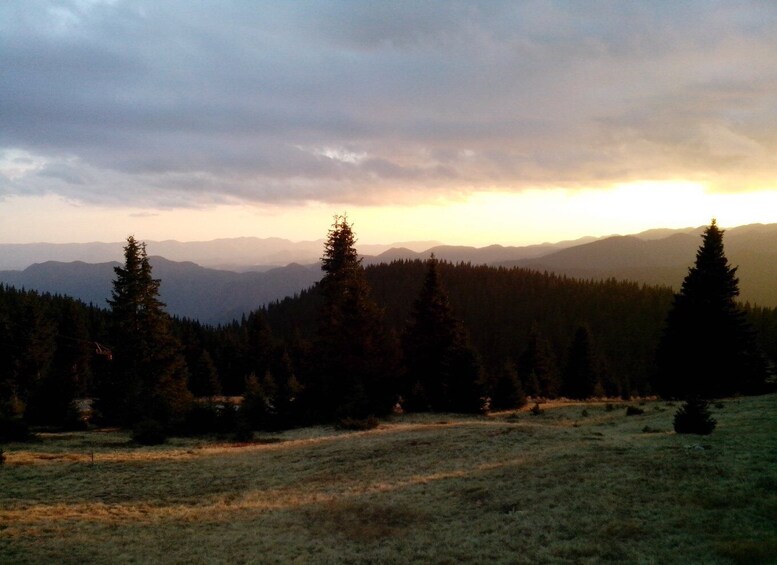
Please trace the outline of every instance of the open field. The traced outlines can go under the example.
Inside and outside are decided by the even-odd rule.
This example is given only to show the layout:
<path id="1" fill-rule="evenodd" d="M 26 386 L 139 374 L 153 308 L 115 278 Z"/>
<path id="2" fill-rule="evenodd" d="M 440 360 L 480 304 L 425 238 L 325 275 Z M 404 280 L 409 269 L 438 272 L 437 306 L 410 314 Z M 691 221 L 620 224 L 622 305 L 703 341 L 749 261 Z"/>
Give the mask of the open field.
<path id="1" fill-rule="evenodd" d="M 408 415 L 387 420 L 375 431 L 347 432 L 321 427 L 258 435 L 251 445 L 180 438 L 160 447 L 132 447 L 125 433 L 106 431 L 44 435 L 38 443 L 5 445 L 7 461 L 0 469 L 0 563 L 374 563 L 777 563 L 777 395 L 726 400 L 713 410 L 719 427 L 711 437 L 679 436 L 671 432 L 674 407 L 659 401 L 645 402 L 643 415 L 626 417 L 626 403 L 616 403 L 609 411 L 604 403 L 546 405 L 544 414 L 533 416 L 527 410 L 476 417 L 444 415 Z"/>

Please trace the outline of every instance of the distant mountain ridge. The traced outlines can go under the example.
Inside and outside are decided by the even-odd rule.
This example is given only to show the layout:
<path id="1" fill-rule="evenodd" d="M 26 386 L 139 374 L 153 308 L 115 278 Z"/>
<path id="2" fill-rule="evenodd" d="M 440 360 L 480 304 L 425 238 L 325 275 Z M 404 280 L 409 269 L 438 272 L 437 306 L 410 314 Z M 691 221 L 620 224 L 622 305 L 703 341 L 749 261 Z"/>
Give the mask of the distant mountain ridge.
<path id="1" fill-rule="evenodd" d="M 652 230 L 629 236 L 615 236 L 520 247 L 493 245 L 479 248 L 464 246 L 435 245 L 420 251 L 403 246 L 358 246 L 366 265 L 427 258 L 433 253 L 440 259 L 453 263 L 465 262 L 508 267 L 516 266 L 589 279 L 614 278 L 670 286 L 677 290 L 694 260 L 703 227 L 674 230 Z M 294 249 L 308 260 L 302 264 L 289 261 L 285 266 L 252 271 L 243 265 L 245 272 L 210 268 L 191 261 L 179 261 L 155 255 L 151 259 L 155 277 L 162 279 L 161 296 L 171 314 L 198 319 L 207 323 L 225 323 L 269 303 L 297 293 L 315 284 L 321 276 L 318 260 L 322 251 L 322 242 L 313 252 L 313 242 L 304 242 Z M 741 299 L 777 308 L 777 224 L 755 224 L 727 229 L 724 238 L 727 256 L 732 265 L 739 267 Z M 19 270 L 0 271 L 0 282 L 39 291 L 69 295 L 105 308 L 117 262 L 47 261 Z M 213 242 L 212 253 L 239 245 L 240 239 L 200 243 L 199 247 L 192 248 L 178 242 L 149 243 L 149 251 L 168 248 L 175 255 L 200 252 Z M 283 255 L 287 241 L 275 238 L 264 249 L 265 257 L 296 257 L 292 254 Z M 107 252 L 106 244 L 77 244 L 97 255 Z M 111 244 L 111 253 L 121 254 L 121 244 Z M 0 245 L 0 259 L 10 246 Z M 254 244 L 268 241 L 245 237 Z M 379 251 L 372 256 L 367 251 Z"/>
<path id="2" fill-rule="evenodd" d="M 155 278 L 161 279 L 160 296 L 171 315 L 196 319 L 210 324 L 227 323 L 268 303 L 294 294 L 315 284 L 321 277 L 319 266 L 307 267 L 295 263 L 263 272 L 240 273 L 206 268 L 191 262 L 175 262 L 153 255 L 150 260 Z M 114 262 L 92 264 L 81 262 L 49 262 L 33 265 L 22 271 L 0 271 L 0 282 L 22 288 L 71 296 L 99 307 L 107 308 L 115 274 L 113 268 L 120 263 Z"/>
<path id="3" fill-rule="evenodd" d="M 195 242 L 181 242 L 173 240 L 158 241 L 146 240 L 149 254 L 180 262 L 190 261 L 205 267 L 236 271 L 265 270 L 294 263 L 310 264 L 318 262 L 323 252 L 323 240 L 311 241 L 295 241 L 279 238 L 238 237 Z M 57 244 L 47 243 L 13 244 L 0 244 L 0 270 L 20 270 L 34 264 L 48 261 L 98 263 L 123 260 L 123 242 L 106 243 L 102 242 Z M 363 254 L 376 255 L 398 246 L 418 250 L 423 250 L 440 244 L 435 241 L 413 241 L 400 243 L 359 245 Z"/>

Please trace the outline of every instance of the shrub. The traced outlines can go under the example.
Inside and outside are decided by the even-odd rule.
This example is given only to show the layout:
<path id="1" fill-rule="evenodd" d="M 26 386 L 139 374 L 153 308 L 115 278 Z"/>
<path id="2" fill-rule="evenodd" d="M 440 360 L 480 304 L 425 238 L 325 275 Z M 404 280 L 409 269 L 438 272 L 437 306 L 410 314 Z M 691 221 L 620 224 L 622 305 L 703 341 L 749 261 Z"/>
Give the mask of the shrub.
<path id="1" fill-rule="evenodd" d="M 379 421 L 375 416 L 370 416 L 364 419 L 350 418 L 344 418 L 339 421 L 337 427 L 341 429 L 348 430 L 363 431 L 377 428 L 379 425 Z"/>
<path id="2" fill-rule="evenodd" d="M 605 406 L 605 411 L 608 412 L 612 412 L 614 409 L 615 408 L 613 404 L 611 403 L 607 403 Z"/>
<path id="3" fill-rule="evenodd" d="M 581 413 L 581 417 L 585 418 L 589 416 L 589 413 L 587 409 L 583 409 Z"/>
<path id="4" fill-rule="evenodd" d="M 698 399 L 690 399 L 683 405 L 679 409 L 674 417 L 674 428 L 677 433 L 684 434 L 710 435 L 716 426 L 716 420 L 711 417 L 707 400 Z"/>
<path id="5" fill-rule="evenodd" d="M 535 402 L 535 405 L 530 409 L 530 413 L 535 416 L 540 415 L 544 413 L 544 410 L 540 408 L 539 404 Z"/>
<path id="6" fill-rule="evenodd" d="M 3 465 L 5 462 L 6 457 L 3 449 L 1 447 L 0 450 L 0 465 Z"/>
<path id="7" fill-rule="evenodd" d="M 640 415 L 644 414 L 644 410 L 634 406 L 628 406 L 626 411 L 626 415 L 629 416 Z"/>
<path id="8" fill-rule="evenodd" d="M 134 427 L 132 435 L 133 441 L 141 445 L 157 445 L 165 443 L 167 439 L 166 431 L 163 425 L 157 420 L 147 419 L 140 422 Z"/>

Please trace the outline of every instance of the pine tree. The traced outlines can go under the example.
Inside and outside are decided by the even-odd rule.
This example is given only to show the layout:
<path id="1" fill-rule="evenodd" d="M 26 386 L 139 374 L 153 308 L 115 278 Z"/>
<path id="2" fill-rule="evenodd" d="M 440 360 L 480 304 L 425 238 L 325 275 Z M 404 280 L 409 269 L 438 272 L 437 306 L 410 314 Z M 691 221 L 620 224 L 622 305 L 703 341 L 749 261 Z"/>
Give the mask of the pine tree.
<path id="1" fill-rule="evenodd" d="M 217 370 L 210 354 L 207 349 L 203 349 L 194 364 L 191 371 L 189 388 L 195 397 L 211 397 L 218 396 L 221 392 L 221 388 Z"/>
<path id="2" fill-rule="evenodd" d="M 383 314 L 372 299 L 355 246 L 356 238 L 346 216 L 336 216 L 326 239 L 322 264 L 324 275 L 318 286 L 323 300 L 319 316 L 319 323 L 314 355 L 316 372 L 308 383 L 306 398 L 314 417 L 324 419 L 353 417 L 358 418 L 387 413 L 393 405 L 397 391 L 397 383 L 393 382 L 396 364 L 396 347 L 383 322 Z"/>
<path id="3" fill-rule="evenodd" d="M 469 346 L 467 335 L 461 322 L 455 318 L 447 296 L 439 279 L 437 259 L 432 255 L 427 264 L 427 273 L 420 292 L 416 299 L 404 334 L 403 345 L 406 374 L 405 381 L 408 408 L 416 410 L 475 412 L 480 409 L 479 362 L 473 349 Z"/>
<path id="4" fill-rule="evenodd" d="M 694 266 L 690 268 L 668 314 L 657 357 L 657 391 L 664 396 L 686 398 L 698 396 L 708 398 L 724 396 L 736 393 L 756 393 L 763 389 L 767 374 L 763 359 L 756 347 L 753 332 L 736 300 L 739 293 L 736 267 L 730 267 L 724 252 L 723 233 L 714 219 L 704 232 Z"/>
<path id="5" fill-rule="evenodd" d="M 171 332 L 170 321 L 158 296 L 160 280 L 154 279 L 144 243 L 140 243 L 130 236 L 124 249 L 125 264 L 114 268 L 116 275 L 113 285 L 112 298 L 108 300 L 112 310 L 113 371 L 109 382 L 103 383 L 100 407 L 106 419 L 124 424 L 133 424 L 143 419 L 154 419 L 165 424 L 172 423 L 183 417 L 191 402 L 191 395 L 187 387 L 188 373 L 179 342 Z"/>
<path id="6" fill-rule="evenodd" d="M 253 373 L 257 375 L 263 375 L 269 370 L 275 346 L 272 332 L 262 311 L 258 310 L 251 313 L 247 318 L 245 324 L 247 332 L 247 373 Z"/>
<path id="7" fill-rule="evenodd" d="M 519 408 L 526 404 L 527 399 L 515 368 L 513 364 L 508 362 L 498 371 L 494 377 L 491 385 L 490 404 L 489 408 L 492 410 L 503 410 Z"/>
<path id="8" fill-rule="evenodd" d="M 573 399 L 584 399 L 593 396 L 597 392 L 598 378 L 596 370 L 596 364 L 592 349 L 590 333 L 585 327 L 579 327 L 576 331 L 568 353 L 567 363 L 563 371 L 562 395 Z"/>
<path id="9" fill-rule="evenodd" d="M 676 433 L 686 434 L 710 435 L 715 428 L 717 421 L 710 415 L 708 401 L 697 398 L 689 398 L 678 410 L 674 417 L 673 425 Z"/>
<path id="10" fill-rule="evenodd" d="M 558 396 L 560 385 L 560 381 L 555 360 L 548 342 L 542 336 L 536 322 L 531 328 L 526 348 L 518 358 L 517 369 L 522 382 L 524 392 L 531 396 L 541 396 L 549 398 L 554 398 Z"/>

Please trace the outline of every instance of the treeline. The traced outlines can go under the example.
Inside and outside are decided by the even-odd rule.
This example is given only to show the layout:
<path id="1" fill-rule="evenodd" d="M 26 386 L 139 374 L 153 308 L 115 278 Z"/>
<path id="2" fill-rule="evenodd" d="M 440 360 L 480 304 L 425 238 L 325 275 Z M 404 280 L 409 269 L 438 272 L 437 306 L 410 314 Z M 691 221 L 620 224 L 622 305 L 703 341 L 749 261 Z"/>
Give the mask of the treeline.
<path id="1" fill-rule="evenodd" d="M 108 314 L 105 310 L 89 306 L 70 298 L 0 286 L 0 418 L 23 416 L 26 422 L 42 425 L 76 425 L 80 416 L 72 400 L 92 395 L 110 355 L 107 349 L 99 344 L 106 336 Z"/>
<path id="2" fill-rule="evenodd" d="M 712 284 L 702 277 L 696 286 L 726 287 L 716 307 L 729 313 L 700 322 L 707 314 L 689 310 L 686 288 L 674 296 L 669 289 L 613 280 L 593 282 L 525 270 L 428 261 L 403 261 L 362 268 L 355 247 L 355 237 L 346 219 L 337 217 L 325 243 L 322 281 L 314 287 L 229 324 L 212 328 L 192 320 L 170 319 L 158 297 L 160 281 L 153 279 L 143 244 L 129 237 L 123 266 L 118 268 L 109 310 L 86 305 L 71 299 L 0 286 L 0 417 L 38 425 L 75 427 L 84 425 L 82 399 L 93 399 L 93 423 L 133 426 L 150 420 L 169 431 L 185 432 L 286 427 L 316 422 L 361 419 L 395 410 L 473 411 L 517 407 L 529 396 L 581 398 L 648 395 L 681 396 L 764 391 L 769 368 L 777 357 L 777 310 L 736 305 L 735 269 L 719 268 L 723 234 L 713 225 L 704 238 L 719 238 L 718 257 L 713 255 Z M 738 350 L 717 359 L 713 352 L 732 342 Z M 749 384 L 739 387 L 735 377 L 748 364 Z M 243 397 L 241 410 L 230 404 L 230 397 Z M 704 338 L 683 342 L 689 331 Z M 698 261 L 692 272 L 710 270 Z M 716 336 L 719 325 L 727 335 Z M 716 370 L 725 362 L 725 374 Z"/>
<path id="3" fill-rule="evenodd" d="M 598 282 L 584 281 L 517 268 L 498 268 L 465 264 L 454 265 L 440 262 L 438 266 L 441 282 L 448 294 L 453 312 L 462 321 L 479 356 L 485 373 L 500 372 L 507 363 L 519 368 L 527 393 L 545 396 L 557 396 L 570 349 L 577 333 L 582 329 L 588 336 L 591 359 L 609 396 L 650 394 L 656 348 L 672 298 L 672 290 L 613 280 Z M 378 305 L 384 310 L 386 321 L 393 331 L 401 334 L 409 318 L 414 299 L 420 290 L 428 265 L 416 260 L 366 267 L 365 275 Z M 269 306 L 266 315 L 275 333 L 283 339 L 313 338 L 320 297 L 315 287 L 297 296 Z M 528 360 L 531 355 L 540 356 L 536 363 L 546 363 L 551 374 L 542 390 L 536 390 L 529 378 L 532 371 L 541 371 Z"/>

